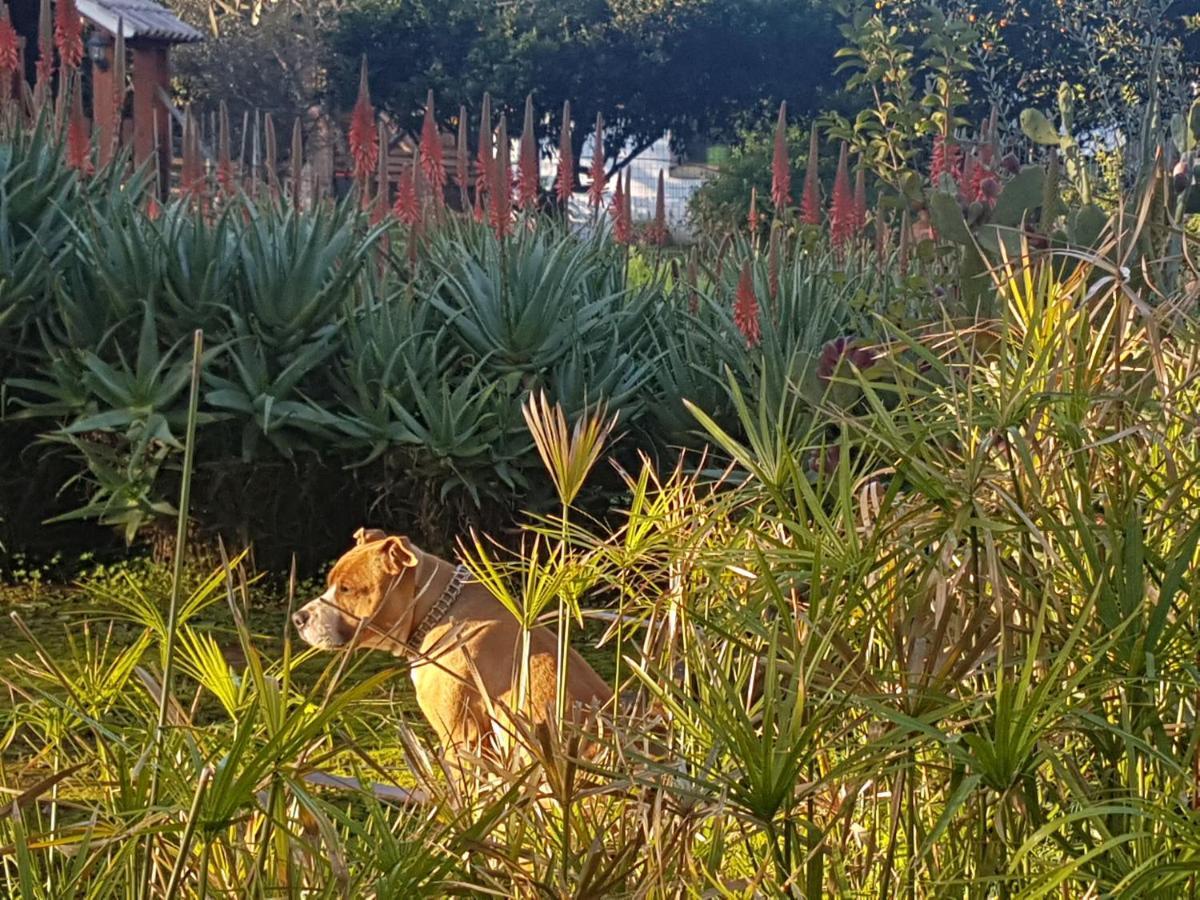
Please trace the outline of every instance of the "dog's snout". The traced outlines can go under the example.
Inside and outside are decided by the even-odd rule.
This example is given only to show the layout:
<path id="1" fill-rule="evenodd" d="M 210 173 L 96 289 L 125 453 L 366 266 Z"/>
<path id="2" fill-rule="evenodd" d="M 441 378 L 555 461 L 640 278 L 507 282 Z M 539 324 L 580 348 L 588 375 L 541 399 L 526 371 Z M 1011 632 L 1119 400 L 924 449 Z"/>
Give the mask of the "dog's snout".
<path id="1" fill-rule="evenodd" d="M 293 623 L 297 629 L 303 629 L 310 619 L 310 611 L 306 609 L 301 609 L 294 613 L 292 617 Z"/>

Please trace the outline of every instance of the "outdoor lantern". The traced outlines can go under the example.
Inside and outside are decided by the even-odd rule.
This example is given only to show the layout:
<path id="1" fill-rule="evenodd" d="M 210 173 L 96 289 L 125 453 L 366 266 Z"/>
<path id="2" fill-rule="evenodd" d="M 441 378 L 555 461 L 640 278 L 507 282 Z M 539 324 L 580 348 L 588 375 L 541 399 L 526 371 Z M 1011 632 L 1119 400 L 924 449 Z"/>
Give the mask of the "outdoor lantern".
<path id="1" fill-rule="evenodd" d="M 87 52 L 94 66 L 101 72 L 108 71 L 109 65 L 108 50 L 112 43 L 108 36 L 98 29 L 93 28 L 86 42 Z"/>

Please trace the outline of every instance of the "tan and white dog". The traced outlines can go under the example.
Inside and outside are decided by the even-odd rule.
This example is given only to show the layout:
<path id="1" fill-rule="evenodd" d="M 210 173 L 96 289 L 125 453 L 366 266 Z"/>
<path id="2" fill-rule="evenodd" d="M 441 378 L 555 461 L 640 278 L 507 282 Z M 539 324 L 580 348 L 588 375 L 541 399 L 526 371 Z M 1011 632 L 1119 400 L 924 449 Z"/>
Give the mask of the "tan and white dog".
<path id="1" fill-rule="evenodd" d="M 410 657 L 417 702 L 450 755 L 487 748 L 491 743 L 495 725 L 490 710 L 512 710 L 517 706 L 517 663 L 521 649 L 521 630 L 516 620 L 485 586 L 469 579 L 465 569 L 418 549 L 406 537 L 361 528 L 355 535 L 356 544 L 335 563 L 328 576 L 326 591 L 294 614 L 293 621 L 302 639 L 317 648 L 375 648 Z M 556 637 L 544 627 L 531 632 L 527 712 L 535 724 L 553 717 L 557 688 Z M 571 650 L 567 671 L 567 696 L 574 709 L 600 706 L 611 700 L 611 689 L 576 651 Z"/>

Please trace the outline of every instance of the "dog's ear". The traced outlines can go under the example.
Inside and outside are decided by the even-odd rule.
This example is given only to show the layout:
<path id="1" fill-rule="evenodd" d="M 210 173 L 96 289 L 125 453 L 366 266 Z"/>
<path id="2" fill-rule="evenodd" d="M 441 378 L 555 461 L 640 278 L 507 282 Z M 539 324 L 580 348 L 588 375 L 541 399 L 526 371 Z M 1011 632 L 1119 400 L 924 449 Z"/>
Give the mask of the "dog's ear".
<path id="1" fill-rule="evenodd" d="M 389 536 L 382 541 L 380 552 L 383 556 L 385 569 L 391 574 L 401 574 L 406 568 L 415 567 L 419 561 L 413 547 L 406 537 L 398 536 Z"/>
<path id="2" fill-rule="evenodd" d="M 367 543 L 383 540 L 387 537 L 386 532 L 380 529 L 361 527 L 353 535 L 357 547 Z"/>

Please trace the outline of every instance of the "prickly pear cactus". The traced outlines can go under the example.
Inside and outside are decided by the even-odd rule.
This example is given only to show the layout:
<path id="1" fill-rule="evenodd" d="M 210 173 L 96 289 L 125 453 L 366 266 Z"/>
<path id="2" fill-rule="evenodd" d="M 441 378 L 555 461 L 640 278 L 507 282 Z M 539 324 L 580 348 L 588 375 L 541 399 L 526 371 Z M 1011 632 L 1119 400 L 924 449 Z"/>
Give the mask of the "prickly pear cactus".
<path id="1" fill-rule="evenodd" d="M 1058 147 L 1060 142 L 1060 135 L 1057 129 L 1043 113 L 1033 108 L 1028 108 L 1021 111 L 1019 120 L 1022 132 L 1031 140 L 1040 145 Z"/>
<path id="2" fill-rule="evenodd" d="M 960 198 L 946 191 L 934 191 L 928 202 L 932 222 L 940 239 L 962 246 L 961 290 L 965 300 L 974 301 L 989 286 L 987 271 L 1000 260 L 1002 244 L 1010 257 L 1020 253 L 1021 227 L 1031 221 L 1036 210 L 1042 205 L 1045 174 L 1041 167 L 1031 165 L 1021 169 L 1001 187 L 994 203 L 989 205 L 975 201 L 965 206 Z"/>
<path id="3" fill-rule="evenodd" d="M 1057 98 L 1061 123 L 1058 128 L 1039 110 L 1028 108 L 1021 112 L 1019 120 L 1022 131 L 1034 143 L 1056 149 L 1065 163 L 1067 175 L 1079 193 L 1081 201 L 1086 205 L 1092 203 L 1091 179 L 1085 162 L 1073 134 L 1074 124 L 1074 99 L 1070 86 L 1064 81 L 1059 87 Z"/>
<path id="4" fill-rule="evenodd" d="M 1196 100 L 1185 117 L 1177 115 L 1171 120 L 1172 138 L 1180 157 L 1172 172 L 1171 186 L 1176 196 L 1176 211 L 1179 216 L 1200 214 L 1200 100 Z"/>

